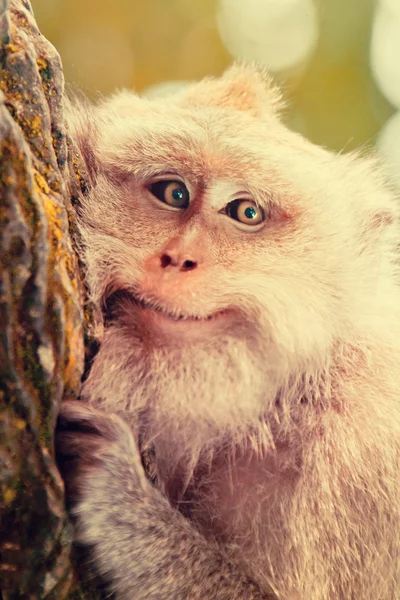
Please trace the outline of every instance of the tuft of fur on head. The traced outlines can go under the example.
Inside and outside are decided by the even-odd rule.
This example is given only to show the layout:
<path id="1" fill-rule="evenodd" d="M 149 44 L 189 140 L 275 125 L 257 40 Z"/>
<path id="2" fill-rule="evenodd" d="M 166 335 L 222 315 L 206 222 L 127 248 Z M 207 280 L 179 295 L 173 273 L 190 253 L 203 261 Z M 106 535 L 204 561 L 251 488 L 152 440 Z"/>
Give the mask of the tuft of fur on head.
<path id="1" fill-rule="evenodd" d="M 205 447 L 226 443 L 239 444 L 253 431 L 261 452 L 289 434 L 306 438 L 328 406 L 346 412 L 348 402 L 357 402 L 351 382 L 356 379 L 366 389 L 368 379 L 391 367 L 400 347 L 399 320 L 400 303 L 396 254 L 399 235 L 398 198 L 386 184 L 377 161 L 356 156 L 336 156 L 307 142 L 300 136 L 287 130 L 279 119 L 280 96 L 268 78 L 253 67 L 234 66 L 220 79 L 208 79 L 165 99 L 142 99 L 125 91 L 93 108 L 73 108 L 72 131 L 94 175 L 91 191 L 82 208 L 81 222 L 90 291 L 99 307 L 111 290 L 125 289 L 139 293 L 145 282 L 148 295 L 158 296 L 145 265 L 170 239 L 190 232 L 207 251 L 206 266 L 191 274 L 190 286 L 183 285 L 168 301 L 200 314 L 231 308 L 242 315 L 230 330 L 206 340 L 178 345 L 148 338 L 136 326 L 128 304 L 106 329 L 100 350 L 84 388 L 84 396 L 108 410 L 122 410 L 139 416 L 149 444 L 158 445 L 177 466 L 182 460 L 193 465 Z M 177 172 L 201 190 L 198 213 L 187 221 L 152 211 L 143 199 L 144 185 L 156 172 Z M 245 235 L 232 232 L 219 215 L 201 207 L 220 196 L 226 181 L 248 189 L 254 199 L 272 215 L 262 233 Z M 362 363 L 365 372 L 356 372 Z"/>
<path id="2" fill-rule="evenodd" d="M 249 113 L 256 117 L 278 114 L 284 108 L 284 103 L 280 89 L 274 85 L 272 78 L 265 70 L 255 65 L 241 64 L 234 64 L 225 72 L 219 80 L 208 78 L 181 92 L 182 103 L 193 107 L 200 106 L 231 108 Z"/>

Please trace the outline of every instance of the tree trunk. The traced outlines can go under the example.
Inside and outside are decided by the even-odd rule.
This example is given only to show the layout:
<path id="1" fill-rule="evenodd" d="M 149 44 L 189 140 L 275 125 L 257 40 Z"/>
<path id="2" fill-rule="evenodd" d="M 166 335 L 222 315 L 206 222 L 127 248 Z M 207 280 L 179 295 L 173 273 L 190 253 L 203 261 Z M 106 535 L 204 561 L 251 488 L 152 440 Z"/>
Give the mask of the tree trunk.
<path id="1" fill-rule="evenodd" d="M 53 431 L 62 396 L 77 394 L 84 367 L 84 339 L 89 343 L 90 310 L 85 309 L 85 291 L 80 275 L 79 263 L 74 248 L 74 203 L 78 198 L 78 190 L 85 191 L 85 174 L 77 151 L 67 139 L 63 113 L 64 80 L 59 55 L 38 30 L 28 0 L 0 0 L 0 553 L 0 587 L 3 600 L 34 599 L 95 598 L 88 586 L 79 584 L 70 558 L 71 538 L 64 508 L 63 485 L 54 462 L 53 447 Z"/>

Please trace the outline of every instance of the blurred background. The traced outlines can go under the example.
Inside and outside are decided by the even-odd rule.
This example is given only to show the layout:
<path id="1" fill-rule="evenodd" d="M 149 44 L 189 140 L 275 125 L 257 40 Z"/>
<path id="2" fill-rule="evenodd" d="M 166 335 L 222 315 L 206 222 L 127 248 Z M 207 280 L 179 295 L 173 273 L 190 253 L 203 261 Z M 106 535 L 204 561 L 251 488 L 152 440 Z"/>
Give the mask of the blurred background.
<path id="1" fill-rule="evenodd" d="M 349 151 L 359 147 L 376 146 L 383 155 L 394 179 L 400 187 L 400 0 L 112 0 L 31 0 L 39 26 L 46 37 L 56 46 L 62 57 L 66 80 L 84 90 L 89 97 L 112 92 L 115 88 L 128 87 L 148 96 L 164 95 L 178 87 L 208 75 L 218 75 L 236 58 L 254 60 L 270 69 L 283 88 L 288 104 L 285 119 L 288 125 L 317 143 L 338 151 Z"/>

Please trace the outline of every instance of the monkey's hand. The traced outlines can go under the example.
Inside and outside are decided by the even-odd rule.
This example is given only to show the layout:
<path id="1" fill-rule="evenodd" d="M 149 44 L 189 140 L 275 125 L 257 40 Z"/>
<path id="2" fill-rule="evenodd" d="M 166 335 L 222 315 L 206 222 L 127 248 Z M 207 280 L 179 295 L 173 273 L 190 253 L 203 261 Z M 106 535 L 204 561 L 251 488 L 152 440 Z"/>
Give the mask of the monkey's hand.
<path id="1" fill-rule="evenodd" d="M 66 487 L 67 497 L 72 503 L 72 513 L 76 519 L 76 540 L 93 547 L 94 561 L 98 570 L 109 582 L 118 600 L 235 600 L 277 600 L 273 592 L 263 591 L 233 564 L 226 560 L 218 547 L 205 540 L 150 482 L 146 477 L 136 443 L 129 428 L 119 416 L 95 410 L 82 402 L 70 401 L 64 403 L 59 417 L 56 438 L 57 457 Z"/>

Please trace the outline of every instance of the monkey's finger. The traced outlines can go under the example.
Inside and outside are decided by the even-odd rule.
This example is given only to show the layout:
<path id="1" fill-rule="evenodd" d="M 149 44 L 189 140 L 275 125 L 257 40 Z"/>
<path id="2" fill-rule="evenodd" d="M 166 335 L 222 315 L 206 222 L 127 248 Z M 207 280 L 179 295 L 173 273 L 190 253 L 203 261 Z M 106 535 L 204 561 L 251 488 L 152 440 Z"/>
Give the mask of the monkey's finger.
<path id="1" fill-rule="evenodd" d="M 55 441 L 55 448 L 56 462 L 64 482 L 65 486 L 65 492 L 68 506 L 72 505 L 80 499 L 84 491 L 84 482 L 83 473 L 104 466 L 104 460 L 109 453 L 112 452 L 112 444 L 97 435 L 72 431 L 63 431 L 56 434 Z"/>
<path id="2" fill-rule="evenodd" d="M 100 411 L 80 401 L 67 401 L 62 403 L 61 409 L 57 421 L 56 431 L 70 431 L 83 432 L 95 434 L 110 441 L 117 441 L 121 436 L 121 429 L 126 433 L 130 431 L 121 418 L 113 414 Z"/>
<path id="3" fill-rule="evenodd" d="M 84 424 L 90 424 L 97 416 L 104 414 L 82 401 L 74 400 L 64 400 L 61 405 L 59 416 L 59 422 L 60 426 L 64 425 L 69 428 L 71 424 L 77 422 Z"/>
<path id="4" fill-rule="evenodd" d="M 108 442 L 104 440 L 101 436 L 91 433 L 75 431 L 60 431 L 56 433 L 55 440 L 55 447 L 56 457 L 71 458 L 79 458 L 88 463 L 92 462 L 97 457 L 107 448 Z"/>
<path id="5" fill-rule="evenodd" d="M 66 504 L 68 509 L 81 500 L 85 490 L 85 482 L 82 475 L 85 469 L 83 469 L 79 458 L 73 458 L 69 459 L 62 459 L 58 466 L 61 473 L 64 484 Z"/>

